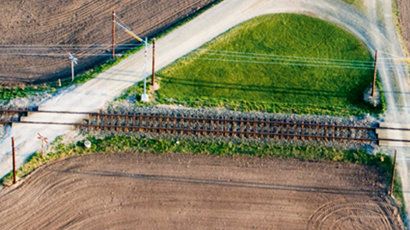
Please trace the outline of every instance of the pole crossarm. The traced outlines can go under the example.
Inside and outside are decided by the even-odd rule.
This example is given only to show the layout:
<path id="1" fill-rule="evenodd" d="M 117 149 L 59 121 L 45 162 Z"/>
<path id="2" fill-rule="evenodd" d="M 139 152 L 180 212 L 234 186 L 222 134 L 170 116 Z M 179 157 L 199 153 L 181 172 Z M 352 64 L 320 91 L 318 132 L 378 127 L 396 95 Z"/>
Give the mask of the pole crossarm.
<path id="1" fill-rule="evenodd" d="M 124 30 L 125 30 L 126 34 L 127 33 L 136 39 L 140 42 L 143 42 L 143 39 L 138 36 L 129 29 L 124 26 L 118 22 L 116 20 L 115 23 L 117 25 Z"/>

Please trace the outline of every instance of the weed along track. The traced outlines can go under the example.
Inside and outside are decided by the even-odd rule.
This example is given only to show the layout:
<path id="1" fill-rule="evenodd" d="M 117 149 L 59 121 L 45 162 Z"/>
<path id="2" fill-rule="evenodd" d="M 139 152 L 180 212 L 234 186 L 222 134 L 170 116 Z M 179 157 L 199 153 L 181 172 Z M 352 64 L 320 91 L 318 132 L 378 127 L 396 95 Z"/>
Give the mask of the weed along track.
<path id="1" fill-rule="evenodd" d="M 348 124 L 343 120 L 320 120 L 300 117 L 298 118 L 279 118 L 271 116 L 249 116 L 249 114 L 235 115 L 215 115 L 203 113 L 189 114 L 172 111 L 168 113 L 144 112 L 125 112 L 99 113 L 56 111 L 36 111 L 16 110 L 0 110 L 1 117 L 0 124 L 9 124 L 14 123 L 56 125 L 67 125 L 76 127 L 82 131 L 105 132 L 121 133 L 126 134 L 137 133 L 146 133 L 169 134 L 202 136 L 215 137 L 229 137 L 292 140 L 311 141 L 319 141 L 343 143 L 349 142 L 367 144 L 376 144 L 381 141 L 398 142 L 410 143 L 410 140 L 388 139 L 378 137 L 376 133 L 376 129 L 393 129 L 397 130 L 410 131 L 409 129 L 403 129 L 382 127 L 378 127 L 378 124 Z M 28 114 L 54 114 L 67 116 L 83 116 L 82 121 L 74 122 L 39 120 L 22 119 L 17 118 Z"/>

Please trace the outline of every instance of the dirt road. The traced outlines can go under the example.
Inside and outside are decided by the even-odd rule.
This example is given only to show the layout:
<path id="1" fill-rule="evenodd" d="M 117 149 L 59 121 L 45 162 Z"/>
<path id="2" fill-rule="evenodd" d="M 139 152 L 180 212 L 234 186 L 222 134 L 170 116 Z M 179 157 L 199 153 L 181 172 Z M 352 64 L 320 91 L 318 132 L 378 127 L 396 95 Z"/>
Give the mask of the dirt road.
<path id="1" fill-rule="evenodd" d="M 386 189 L 382 184 L 380 172 L 362 166 L 350 164 L 302 162 L 294 160 L 261 159 L 246 157 L 218 157 L 198 155 L 166 155 L 120 154 L 118 155 L 93 155 L 72 158 L 53 163 L 37 170 L 20 184 L 17 189 L 8 188 L 0 193 L 0 226 L 5 229 L 80 229 L 253 229 L 402 229 L 403 227 L 395 209 L 385 196 Z"/>

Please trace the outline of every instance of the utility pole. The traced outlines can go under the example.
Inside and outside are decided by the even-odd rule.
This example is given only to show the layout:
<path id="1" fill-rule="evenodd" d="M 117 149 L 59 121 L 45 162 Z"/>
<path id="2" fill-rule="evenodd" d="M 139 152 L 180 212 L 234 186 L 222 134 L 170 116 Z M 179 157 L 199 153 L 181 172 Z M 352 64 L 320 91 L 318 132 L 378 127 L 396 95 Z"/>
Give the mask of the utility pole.
<path id="1" fill-rule="evenodd" d="M 13 184 L 16 184 L 16 167 L 15 152 L 15 144 L 14 137 L 11 138 L 12 144 L 12 150 L 13 166 Z"/>
<path id="2" fill-rule="evenodd" d="M 377 73 L 377 62 L 378 56 L 378 52 L 376 49 L 375 55 L 374 74 L 373 80 L 372 91 L 372 97 L 376 96 L 375 95 L 375 88 Z"/>
<path id="3" fill-rule="evenodd" d="M 148 41 L 146 37 L 144 43 L 145 43 L 144 58 L 143 76 L 144 80 L 144 91 L 142 95 L 141 96 L 141 101 L 146 102 L 150 101 L 149 100 L 149 97 L 146 91 L 146 83 L 147 63 L 148 44 Z"/>
<path id="4" fill-rule="evenodd" d="M 389 195 L 392 196 L 394 187 L 395 170 L 396 165 L 397 151 L 396 149 L 395 151 L 393 164 L 392 175 L 391 186 L 390 190 Z"/>
<path id="5" fill-rule="evenodd" d="M 154 86 L 155 82 L 155 46 L 156 40 L 157 39 L 153 38 L 152 51 L 152 86 Z"/>
<path id="6" fill-rule="evenodd" d="M 113 60 L 115 56 L 115 23 L 116 25 L 115 20 L 115 12 L 113 9 L 112 14 L 112 56 Z"/>

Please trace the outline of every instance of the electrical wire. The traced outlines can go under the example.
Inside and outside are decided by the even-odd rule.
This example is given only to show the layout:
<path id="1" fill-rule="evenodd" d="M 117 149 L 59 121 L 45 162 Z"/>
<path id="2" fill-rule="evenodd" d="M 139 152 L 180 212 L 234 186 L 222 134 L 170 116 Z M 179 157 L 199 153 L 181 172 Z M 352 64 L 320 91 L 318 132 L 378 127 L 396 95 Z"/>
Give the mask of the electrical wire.
<path id="1" fill-rule="evenodd" d="M 207 58 L 183 58 L 186 59 L 193 59 L 198 60 L 213 61 L 228 62 L 237 63 L 258 64 L 283 65 L 292 66 L 320 67 L 331 68 L 356 69 L 365 70 L 371 70 L 375 68 L 365 67 L 355 67 L 351 66 L 331 65 L 320 65 L 301 63 L 296 63 L 298 62 L 292 63 L 277 62 L 257 61 L 243 60 L 227 59 Z"/>
<path id="2" fill-rule="evenodd" d="M 199 50 L 216 52 L 223 53 L 241 54 L 245 54 L 258 56 L 277 57 L 282 57 L 298 59 L 320 60 L 338 61 L 349 62 L 369 63 L 374 63 L 371 61 L 356 60 L 336 59 L 323 58 L 315 57 L 305 57 L 295 56 L 279 55 L 273 54 L 253 53 L 248 52 L 232 51 L 224 51 L 220 50 L 204 49 L 197 49 Z"/>
<path id="3" fill-rule="evenodd" d="M 331 65 L 332 64 L 336 64 L 345 66 L 362 67 L 369 67 L 373 68 L 375 66 L 372 64 L 356 64 L 345 62 L 325 61 L 317 61 L 313 60 L 313 61 L 306 60 L 295 58 L 296 59 L 287 58 L 259 57 L 255 56 L 241 55 L 231 55 L 227 54 L 211 53 L 208 52 L 203 55 L 207 55 L 223 57 L 230 57 L 243 58 L 260 60 L 261 59 L 263 60 L 280 61 L 298 62 L 310 64 L 308 63 L 321 64 L 327 64 Z"/>
<path id="4" fill-rule="evenodd" d="M 198 53 L 203 57 L 188 57 L 184 59 L 199 59 L 211 61 L 238 62 L 247 63 L 261 64 L 294 65 L 300 66 L 319 67 L 333 67 L 337 68 L 360 69 L 374 69 L 374 62 L 372 61 L 357 60 L 337 59 L 322 58 L 293 56 L 283 55 L 270 54 L 254 53 L 234 51 L 226 51 L 207 49 L 198 49 L 201 51 L 206 51 L 203 53 Z M 391 62 L 390 58 L 390 62 L 384 63 L 384 69 L 391 69 L 398 66 L 398 63 Z"/>
<path id="5" fill-rule="evenodd" d="M 113 45 L 111 44 L 27 44 L 0 44 L 0 49 L 3 48 L 61 48 L 59 47 L 68 48 L 72 47 L 76 48 L 80 48 L 85 47 L 85 48 L 90 47 L 106 47 L 104 46 L 110 47 Z M 141 44 L 116 44 L 119 46 L 141 46 Z"/>
<path id="6" fill-rule="evenodd" d="M 31 56 L 50 57 L 66 57 L 70 56 L 68 54 L 60 53 L 0 53 L 0 56 Z M 112 54 L 94 54 L 88 53 L 90 54 L 84 53 L 80 53 L 78 54 L 73 54 L 76 56 L 112 56 Z M 120 56 L 123 54 L 116 54 L 116 56 Z"/>
<path id="7" fill-rule="evenodd" d="M 204 55 L 208 54 L 212 55 L 232 57 L 242 58 L 265 59 L 280 61 L 295 61 L 300 60 L 304 62 L 310 63 L 325 64 L 336 64 L 349 66 L 362 67 L 369 67 L 374 68 L 374 61 L 353 60 L 343 59 L 333 59 L 325 58 L 307 57 L 291 56 L 270 54 L 254 53 L 234 51 L 224 51 L 208 49 L 198 49 L 204 51 L 205 51 Z M 378 63 L 382 64 L 382 63 L 386 66 L 391 68 L 400 66 L 400 63 L 396 62 L 397 58 L 379 58 Z M 235 55 L 240 54 L 242 55 Z"/>

